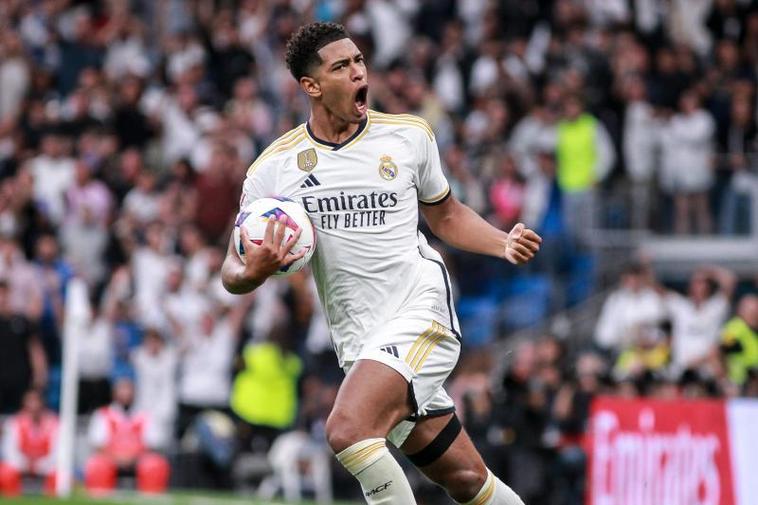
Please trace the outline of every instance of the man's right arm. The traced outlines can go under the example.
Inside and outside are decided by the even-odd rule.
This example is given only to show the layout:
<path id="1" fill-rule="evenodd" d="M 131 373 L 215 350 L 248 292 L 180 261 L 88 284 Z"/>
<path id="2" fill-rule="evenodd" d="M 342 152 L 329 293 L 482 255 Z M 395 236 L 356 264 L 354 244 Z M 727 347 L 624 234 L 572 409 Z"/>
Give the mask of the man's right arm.
<path id="1" fill-rule="evenodd" d="M 251 292 L 261 285 L 269 277 L 282 268 L 303 257 L 307 253 L 305 249 L 295 254 L 289 253 L 299 238 L 302 230 L 297 231 L 286 243 L 283 241 L 286 227 L 286 215 L 279 220 L 270 219 L 267 224 L 263 241 L 260 245 L 254 244 L 248 235 L 245 226 L 240 226 L 241 242 L 246 260 L 244 263 L 236 252 L 233 236 L 230 240 L 226 256 L 221 270 L 222 282 L 226 290 L 233 294 L 243 294 Z"/>
<path id="2" fill-rule="evenodd" d="M 233 294 L 244 294 L 252 291 L 262 284 L 243 262 L 235 250 L 234 238 L 233 235 L 230 239 L 226 255 L 221 271 L 221 276 L 223 285 L 226 290 Z"/>

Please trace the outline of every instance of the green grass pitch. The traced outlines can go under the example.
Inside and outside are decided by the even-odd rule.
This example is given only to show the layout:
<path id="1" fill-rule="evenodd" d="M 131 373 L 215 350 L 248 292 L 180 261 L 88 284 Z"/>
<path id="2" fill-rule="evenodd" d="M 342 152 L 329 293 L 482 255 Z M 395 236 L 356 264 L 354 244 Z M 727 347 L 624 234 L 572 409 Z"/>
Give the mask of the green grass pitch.
<path id="1" fill-rule="evenodd" d="M 134 493 L 120 493 L 111 497 L 95 499 L 80 495 L 67 499 L 57 499 L 33 496 L 16 498 L 0 498 L 1 504 L 16 505 L 157 505 L 282 505 L 288 502 L 278 501 L 263 501 L 248 497 L 237 495 L 182 492 L 180 493 L 173 493 L 157 496 L 147 496 Z M 348 502 L 335 502 L 335 505 L 356 505 Z M 312 502 L 300 502 L 299 505 L 316 505 Z"/>

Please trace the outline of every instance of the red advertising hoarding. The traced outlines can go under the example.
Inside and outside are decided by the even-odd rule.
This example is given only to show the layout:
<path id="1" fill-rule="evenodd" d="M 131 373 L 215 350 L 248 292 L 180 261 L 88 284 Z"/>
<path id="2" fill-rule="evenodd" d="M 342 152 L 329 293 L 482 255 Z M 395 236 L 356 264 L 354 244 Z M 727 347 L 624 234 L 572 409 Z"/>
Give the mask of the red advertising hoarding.
<path id="1" fill-rule="evenodd" d="M 727 402 L 715 400 L 636 400 L 608 397 L 600 397 L 593 404 L 587 442 L 589 456 L 587 502 L 592 505 L 744 505 L 755 503 L 747 497 L 737 501 L 735 470 L 736 461 L 732 454 L 733 442 L 730 438 L 730 419 Z M 754 482 L 758 488 L 758 477 Z"/>

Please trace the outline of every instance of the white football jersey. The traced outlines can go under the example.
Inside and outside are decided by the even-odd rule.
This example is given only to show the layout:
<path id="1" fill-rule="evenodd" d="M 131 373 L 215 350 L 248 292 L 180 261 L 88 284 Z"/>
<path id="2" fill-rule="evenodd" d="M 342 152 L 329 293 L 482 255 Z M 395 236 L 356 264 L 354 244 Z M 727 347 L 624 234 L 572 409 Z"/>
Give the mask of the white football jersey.
<path id="1" fill-rule="evenodd" d="M 430 269 L 420 267 L 430 260 L 440 265 L 437 272 L 440 289 L 446 290 L 447 307 L 434 307 L 436 313 L 445 313 L 449 321 L 441 321 L 457 334 L 447 273 L 438 254 L 429 247 L 418 229 L 418 202 L 432 205 L 444 201 L 451 192 L 442 171 L 437 145 L 431 128 L 423 119 L 410 115 L 392 115 L 369 111 L 367 118 L 352 137 L 338 145 L 314 138 L 306 122 L 290 131 L 269 146 L 250 167 L 244 184 L 241 205 L 262 197 L 283 196 L 300 203 L 308 213 L 316 230 L 317 242 L 311 264 L 335 349 L 341 365 L 354 360 L 373 331 L 398 313 L 413 295 L 422 275 L 429 276 Z"/>

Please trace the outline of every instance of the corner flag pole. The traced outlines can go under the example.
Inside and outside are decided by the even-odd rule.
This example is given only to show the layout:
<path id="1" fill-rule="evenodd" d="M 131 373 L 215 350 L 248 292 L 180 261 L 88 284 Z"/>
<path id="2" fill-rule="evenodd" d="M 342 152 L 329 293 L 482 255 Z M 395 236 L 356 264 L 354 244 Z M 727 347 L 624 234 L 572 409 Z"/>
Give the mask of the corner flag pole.
<path id="1" fill-rule="evenodd" d="M 57 477 L 56 482 L 56 493 L 58 497 L 69 497 L 72 491 L 73 482 L 74 450 L 78 392 L 78 357 L 79 337 L 90 318 L 90 310 L 86 283 L 81 278 L 74 278 L 67 284 L 66 298 L 64 311 L 62 379 L 57 459 L 56 464 Z"/>

